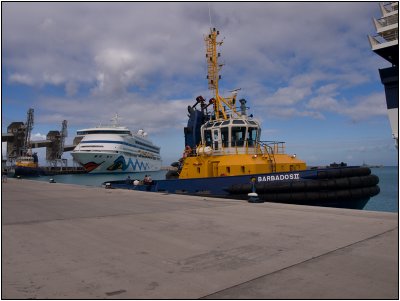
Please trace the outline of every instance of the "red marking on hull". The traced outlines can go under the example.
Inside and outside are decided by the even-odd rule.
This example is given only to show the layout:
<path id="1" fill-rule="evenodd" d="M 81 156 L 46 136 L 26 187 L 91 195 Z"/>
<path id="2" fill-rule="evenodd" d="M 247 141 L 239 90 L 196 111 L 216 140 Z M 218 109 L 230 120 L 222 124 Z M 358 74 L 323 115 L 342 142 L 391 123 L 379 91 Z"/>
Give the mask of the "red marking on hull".
<path id="1" fill-rule="evenodd" d="M 103 162 L 99 164 L 98 164 L 94 162 L 89 162 L 83 165 L 83 166 L 87 172 L 90 172 L 95 169 L 103 163 Z"/>

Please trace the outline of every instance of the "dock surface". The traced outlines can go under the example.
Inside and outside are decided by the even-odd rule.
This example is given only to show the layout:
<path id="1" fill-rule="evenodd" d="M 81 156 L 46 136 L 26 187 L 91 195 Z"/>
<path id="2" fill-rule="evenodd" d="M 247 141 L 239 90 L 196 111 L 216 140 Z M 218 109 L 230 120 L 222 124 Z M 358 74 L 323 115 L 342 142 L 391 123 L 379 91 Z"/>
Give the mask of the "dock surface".
<path id="1" fill-rule="evenodd" d="M 2 299 L 9 299 L 279 299 L 398 299 L 398 213 L 391 213 L 268 203 L 254 204 L 243 201 L 121 190 L 24 180 L 10 179 L 2 187 Z"/>

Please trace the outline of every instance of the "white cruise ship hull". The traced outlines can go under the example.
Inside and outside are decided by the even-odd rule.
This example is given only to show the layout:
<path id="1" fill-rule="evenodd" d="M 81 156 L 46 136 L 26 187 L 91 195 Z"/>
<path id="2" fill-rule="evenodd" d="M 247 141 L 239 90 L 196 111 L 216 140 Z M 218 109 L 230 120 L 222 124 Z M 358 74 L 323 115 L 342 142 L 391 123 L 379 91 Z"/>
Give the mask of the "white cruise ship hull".
<path id="1" fill-rule="evenodd" d="M 75 161 L 76 161 L 85 168 L 86 171 L 90 173 L 127 173 L 140 172 L 157 171 L 161 169 L 161 160 L 156 160 L 148 158 L 123 155 L 118 153 L 107 153 L 103 152 L 99 153 L 91 152 L 85 152 L 82 151 L 78 152 L 72 152 L 71 154 Z"/>
<path id="2" fill-rule="evenodd" d="M 157 171 L 161 169 L 161 165 L 160 148 L 140 134 L 132 134 L 126 127 L 99 127 L 95 128 L 91 128 L 78 131 L 78 135 L 83 137 L 71 154 L 75 161 L 84 167 L 87 172 L 92 173 L 125 173 L 142 172 Z"/>

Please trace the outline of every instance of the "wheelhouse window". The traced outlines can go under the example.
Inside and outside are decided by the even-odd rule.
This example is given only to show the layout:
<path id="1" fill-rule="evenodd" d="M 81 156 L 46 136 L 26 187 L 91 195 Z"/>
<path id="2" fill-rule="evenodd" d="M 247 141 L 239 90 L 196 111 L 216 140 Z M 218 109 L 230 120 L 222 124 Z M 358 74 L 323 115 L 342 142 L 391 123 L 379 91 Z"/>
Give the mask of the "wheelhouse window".
<path id="1" fill-rule="evenodd" d="M 244 146 L 244 143 L 246 131 L 246 127 L 241 127 L 235 126 L 237 127 L 232 127 L 232 146 L 236 146 L 240 147 Z M 238 120 L 233 120 L 236 121 L 240 121 Z"/>
<path id="2" fill-rule="evenodd" d="M 257 140 L 258 128 L 254 127 L 249 127 L 248 130 L 248 146 L 251 147 L 255 146 Z"/>
<path id="3" fill-rule="evenodd" d="M 228 127 L 222 127 L 221 130 L 221 138 L 223 147 L 229 147 L 229 132 Z"/>
<path id="4" fill-rule="evenodd" d="M 212 139 L 211 130 L 204 130 L 204 138 L 206 146 L 211 146 L 212 144 Z"/>

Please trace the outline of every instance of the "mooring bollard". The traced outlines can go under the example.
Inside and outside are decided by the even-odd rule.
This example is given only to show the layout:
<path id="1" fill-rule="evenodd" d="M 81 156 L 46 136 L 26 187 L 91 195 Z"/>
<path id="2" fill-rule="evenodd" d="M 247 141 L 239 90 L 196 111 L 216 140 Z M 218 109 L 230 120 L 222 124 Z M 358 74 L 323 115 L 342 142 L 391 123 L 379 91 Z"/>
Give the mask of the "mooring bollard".
<path id="1" fill-rule="evenodd" d="M 252 186 L 252 192 L 247 194 L 249 197 L 248 202 L 253 203 L 262 203 L 263 201 L 259 198 L 257 193 L 256 192 L 255 184 L 256 180 L 256 178 L 254 177 L 251 178 Z"/>

